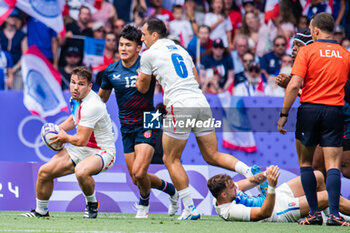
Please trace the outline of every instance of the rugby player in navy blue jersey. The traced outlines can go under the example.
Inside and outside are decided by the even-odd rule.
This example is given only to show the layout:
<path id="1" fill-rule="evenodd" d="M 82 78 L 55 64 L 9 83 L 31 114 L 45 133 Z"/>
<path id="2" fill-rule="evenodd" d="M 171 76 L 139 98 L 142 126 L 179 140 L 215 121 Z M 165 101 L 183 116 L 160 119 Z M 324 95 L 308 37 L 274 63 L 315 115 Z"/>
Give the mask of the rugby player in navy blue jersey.
<path id="1" fill-rule="evenodd" d="M 115 63 L 108 66 L 103 75 L 101 87 L 98 94 L 104 102 L 107 102 L 114 87 L 119 112 L 119 116 L 121 125 L 121 130 L 125 159 L 129 173 L 135 185 L 137 185 L 140 191 L 140 199 L 138 205 L 136 205 L 137 211 L 136 218 L 148 218 L 149 204 L 150 188 L 155 188 L 164 191 L 170 195 L 169 215 L 174 215 L 178 208 L 178 196 L 177 192 L 172 184 L 165 181 L 152 174 L 147 173 L 148 168 L 153 156 L 155 147 L 157 134 L 159 134 L 159 130 L 155 129 L 143 129 L 143 111 L 154 111 L 153 99 L 155 84 L 155 79 L 152 80 L 151 88 L 144 94 L 139 93 L 135 86 L 137 75 L 140 65 L 140 59 L 139 52 L 141 49 L 141 31 L 134 27 L 129 25 L 124 28 L 119 39 L 119 51 L 121 59 Z"/>

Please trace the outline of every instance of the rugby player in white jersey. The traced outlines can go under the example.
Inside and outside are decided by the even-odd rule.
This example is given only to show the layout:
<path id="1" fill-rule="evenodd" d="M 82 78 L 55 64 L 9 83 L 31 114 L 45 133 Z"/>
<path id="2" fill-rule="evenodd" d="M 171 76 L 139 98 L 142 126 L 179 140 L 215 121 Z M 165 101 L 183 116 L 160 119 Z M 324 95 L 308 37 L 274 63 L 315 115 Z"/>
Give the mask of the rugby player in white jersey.
<path id="1" fill-rule="evenodd" d="M 53 156 L 53 158 L 39 169 L 36 187 L 36 208 L 27 213 L 19 215 L 23 217 L 49 217 L 48 206 L 49 199 L 53 191 L 54 179 L 60 177 L 70 174 L 75 173 L 77 179 L 86 199 L 86 206 L 84 218 L 96 218 L 98 211 L 98 204 L 95 193 L 95 183 L 92 176 L 109 169 L 115 162 L 116 151 L 115 147 L 111 120 L 105 104 L 95 92 L 91 90 L 92 86 L 92 74 L 90 70 L 84 67 L 78 67 L 72 70 L 70 85 L 70 91 L 72 96 L 70 104 L 72 114 L 64 122 L 59 125 L 60 131 L 56 136 L 52 137 L 53 141 L 49 144 L 58 143 L 69 143 L 71 144 Z M 67 134 L 66 131 L 74 129 L 76 127 L 76 134 L 72 135 Z"/>
<path id="2" fill-rule="evenodd" d="M 251 183 L 247 179 L 234 182 L 231 177 L 225 174 L 216 175 L 208 180 L 207 185 L 214 198 L 214 207 L 219 216 L 228 221 L 258 221 L 262 220 L 268 222 L 297 222 L 300 218 L 308 215 L 310 209 L 302 186 L 300 176 L 292 179 L 282 184 L 275 189 L 279 175 L 279 168 L 276 166 L 269 166 L 266 171 L 268 183 L 267 195 L 262 205 L 253 207 L 247 206 L 245 200 L 246 194 L 241 193 L 252 188 Z M 328 204 L 328 196 L 325 182 L 323 174 L 319 171 L 314 171 L 317 183 L 317 189 L 318 205 L 321 211 L 322 209 L 327 215 L 329 211 Z M 346 199 L 341 196 L 339 204 L 342 217 L 349 219 L 350 211 L 350 200 Z M 342 226 L 349 226 L 349 223 L 344 222 Z"/>
<path id="3" fill-rule="evenodd" d="M 185 207 L 179 220 L 195 220 L 201 218 L 194 204 L 191 195 L 188 177 L 181 163 L 181 155 L 186 144 L 189 135 L 191 131 L 195 134 L 201 153 L 206 162 L 212 165 L 217 166 L 236 171 L 246 176 L 250 173 L 250 168 L 246 165 L 234 157 L 228 154 L 218 152 L 217 147 L 217 141 L 214 126 L 204 127 L 180 127 L 177 122 L 195 119 L 197 121 L 212 120 L 212 113 L 209 105 L 199 86 L 199 78 L 191 57 L 186 50 L 172 41 L 165 38 L 166 34 L 166 27 L 162 21 L 154 18 L 149 18 L 144 24 L 142 30 L 142 40 L 148 49 L 143 54 L 141 58 L 141 70 L 136 82 L 136 87 L 140 93 L 147 93 L 152 79 L 152 75 L 154 75 L 163 89 L 164 93 L 164 102 L 167 110 L 166 123 L 163 127 L 163 149 L 164 151 L 163 160 L 168 170 L 176 190 L 177 189 Z"/>

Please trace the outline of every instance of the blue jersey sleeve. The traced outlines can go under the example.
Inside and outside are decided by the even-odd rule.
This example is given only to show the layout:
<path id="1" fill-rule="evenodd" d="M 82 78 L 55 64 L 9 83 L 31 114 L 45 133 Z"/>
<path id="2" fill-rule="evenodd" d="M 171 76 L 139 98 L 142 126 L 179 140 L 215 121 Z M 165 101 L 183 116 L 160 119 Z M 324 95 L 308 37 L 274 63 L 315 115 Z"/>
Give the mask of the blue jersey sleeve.
<path id="1" fill-rule="evenodd" d="M 112 90 L 113 88 L 113 87 L 109 79 L 109 75 L 111 75 L 111 74 L 110 70 L 111 66 L 110 64 L 106 69 L 103 74 L 101 85 L 101 89 L 108 90 Z"/>

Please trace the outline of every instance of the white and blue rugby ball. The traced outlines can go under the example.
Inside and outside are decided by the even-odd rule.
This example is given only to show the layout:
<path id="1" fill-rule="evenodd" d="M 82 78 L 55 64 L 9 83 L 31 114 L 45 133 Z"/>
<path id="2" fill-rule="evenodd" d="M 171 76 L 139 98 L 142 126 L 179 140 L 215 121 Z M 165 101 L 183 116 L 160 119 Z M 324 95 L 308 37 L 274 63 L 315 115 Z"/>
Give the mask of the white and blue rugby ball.
<path id="1" fill-rule="evenodd" d="M 56 124 L 52 123 L 45 123 L 42 127 L 41 132 L 41 136 L 42 140 L 46 146 L 50 149 L 55 151 L 59 151 L 63 149 L 64 145 L 65 144 L 59 144 L 55 143 L 50 145 L 49 143 L 51 142 L 50 138 L 58 134 L 60 131 L 59 127 Z"/>

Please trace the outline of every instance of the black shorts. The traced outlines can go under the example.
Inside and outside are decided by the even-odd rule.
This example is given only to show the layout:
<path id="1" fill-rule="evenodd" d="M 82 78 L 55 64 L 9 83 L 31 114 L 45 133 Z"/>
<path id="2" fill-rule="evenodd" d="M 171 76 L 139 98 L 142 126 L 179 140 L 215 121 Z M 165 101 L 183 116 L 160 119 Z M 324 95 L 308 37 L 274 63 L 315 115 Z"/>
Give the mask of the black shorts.
<path id="1" fill-rule="evenodd" d="M 350 149 L 350 139 L 345 139 L 344 137 L 343 142 L 343 151 L 349 151 Z"/>
<path id="2" fill-rule="evenodd" d="M 343 115 L 342 106 L 334 106 L 314 104 L 307 103 L 303 103 L 298 107 L 296 128 L 295 137 L 302 142 L 303 145 L 308 146 L 315 146 L 319 143 L 321 147 L 342 147 L 343 143 Z"/>
<path id="3" fill-rule="evenodd" d="M 145 143 L 150 145 L 155 148 L 156 142 L 157 137 L 160 131 L 159 129 L 144 129 L 142 124 L 141 126 L 138 125 L 134 126 L 134 130 L 131 132 L 122 132 L 122 138 L 124 150 L 124 153 L 130 153 L 134 152 L 134 146 L 138 144 Z"/>

